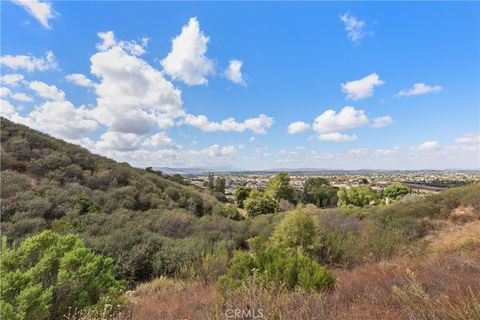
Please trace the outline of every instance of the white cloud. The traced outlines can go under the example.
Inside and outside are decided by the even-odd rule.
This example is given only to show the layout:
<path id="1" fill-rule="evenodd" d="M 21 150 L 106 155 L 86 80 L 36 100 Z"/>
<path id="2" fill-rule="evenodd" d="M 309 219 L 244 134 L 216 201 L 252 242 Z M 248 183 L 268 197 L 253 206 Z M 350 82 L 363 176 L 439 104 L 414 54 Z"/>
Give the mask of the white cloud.
<path id="1" fill-rule="evenodd" d="M 15 86 L 24 79 L 24 76 L 21 74 L 6 74 L 1 76 L 0 81 L 2 85 L 13 86 Z"/>
<path id="2" fill-rule="evenodd" d="M 393 119 L 389 116 L 381 116 L 383 117 L 378 117 L 374 119 L 373 118 L 373 122 L 371 126 L 374 128 L 381 128 L 390 125 L 393 121 Z"/>
<path id="3" fill-rule="evenodd" d="M 105 51 L 116 45 L 116 42 L 115 37 L 113 31 L 108 31 L 106 32 L 98 32 L 97 35 L 102 41 L 102 42 L 97 44 L 96 47 L 99 51 Z"/>
<path id="4" fill-rule="evenodd" d="M 439 142 L 434 140 L 430 140 L 432 141 L 427 141 L 419 145 L 413 146 L 411 148 L 412 150 L 419 151 L 425 151 L 425 152 L 437 150 L 439 147 Z"/>
<path id="5" fill-rule="evenodd" d="M 210 121 L 205 115 L 194 116 L 196 115 L 187 114 L 185 118 L 182 122 L 183 123 L 199 128 L 203 131 L 207 132 L 222 131 L 228 132 L 230 131 L 243 132 L 247 130 L 250 130 L 255 133 L 260 134 L 266 133 L 266 130 L 272 126 L 274 121 L 273 118 L 262 114 L 255 118 L 251 118 L 247 119 L 242 122 L 238 122 L 233 118 L 229 118 L 219 122 Z"/>
<path id="6" fill-rule="evenodd" d="M 413 88 L 405 89 L 396 94 L 394 97 L 401 97 L 406 96 L 421 95 L 431 93 L 435 93 L 439 92 L 444 89 L 443 88 L 442 86 L 437 85 L 431 86 L 424 83 L 416 83 L 411 87 Z"/>
<path id="7" fill-rule="evenodd" d="M 141 40 L 141 44 L 139 44 L 135 41 L 122 41 L 118 42 L 116 39 L 113 31 L 109 31 L 105 32 L 100 32 L 96 35 L 103 41 L 101 43 L 97 43 L 96 48 L 100 51 L 105 51 L 115 46 L 119 46 L 120 47 L 130 54 L 134 55 L 139 56 L 145 53 L 145 47 L 147 46 L 149 39 L 148 37 L 143 37 Z"/>
<path id="8" fill-rule="evenodd" d="M 251 136 L 249 139 L 249 142 L 253 142 L 257 139 L 256 138 L 255 136 Z"/>
<path id="9" fill-rule="evenodd" d="M 241 67 L 242 69 L 243 62 L 240 60 L 232 59 L 234 60 L 230 60 L 228 68 L 225 71 L 225 75 L 228 79 L 234 83 L 238 84 L 245 85 L 245 80 L 242 74 Z"/>
<path id="10" fill-rule="evenodd" d="M 51 24 L 50 26 L 49 20 L 57 16 L 58 14 L 52 7 L 51 3 L 47 1 L 43 2 L 38 0 L 13 0 L 13 2 L 25 8 L 29 14 L 39 21 L 42 26 L 48 29 L 51 29 Z"/>
<path id="11" fill-rule="evenodd" d="M 13 93 L 12 95 L 11 93 L 11 98 L 18 101 L 25 102 L 31 102 L 33 101 L 32 97 L 31 97 L 24 93 Z"/>
<path id="12" fill-rule="evenodd" d="M 79 86 L 87 88 L 91 88 L 95 87 L 96 84 L 91 80 L 85 76 L 86 75 L 75 73 L 77 74 L 70 74 L 65 77 L 66 79 L 67 80 Z"/>
<path id="13" fill-rule="evenodd" d="M 5 117 L 9 119 L 12 115 L 16 114 L 16 111 L 12 104 L 8 101 L 3 99 L 0 99 L 0 106 L 1 106 L 0 110 L 0 114 Z"/>
<path id="14" fill-rule="evenodd" d="M 0 90 L 0 97 L 4 97 L 3 98 L 7 97 L 11 95 L 11 90 L 9 88 L 5 87 L 1 87 Z"/>
<path id="15" fill-rule="evenodd" d="M 320 134 L 325 133 L 337 132 L 364 126 L 368 124 L 368 118 L 365 114 L 363 110 L 357 110 L 351 106 L 345 106 L 341 111 L 337 113 L 336 111 L 331 109 L 326 111 L 315 119 L 313 125 L 313 130 Z"/>
<path id="16" fill-rule="evenodd" d="M 357 140 L 358 138 L 355 134 L 351 135 L 343 134 L 339 132 L 329 132 L 331 133 L 327 133 L 319 134 L 318 138 L 322 141 L 342 142 L 348 142 Z"/>
<path id="17" fill-rule="evenodd" d="M 206 155 L 207 157 L 214 158 L 231 158 L 235 155 L 237 151 L 235 147 L 233 146 L 229 146 L 219 147 L 221 146 L 215 144 L 207 148 L 200 151 L 200 154 Z"/>
<path id="18" fill-rule="evenodd" d="M 145 134 L 149 132 L 152 127 L 156 122 L 161 128 L 171 127 L 174 123 L 174 119 L 184 115 L 184 111 L 182 107 L 181 91 L 175 88 L 172 83 L 166 80 L 162 73 L 137 56 L 128 52 L 120 45 L 116 44 L 105 51 L 98 52 L 91 57 L 91 72 L 102 80 L 95 88 L 97 96 L 97 106 L 92 112 L 97 120 L 109 127 L 109 130 L 127 133 Z"/>
<path id="19" fill-rule="evenodd" d="M 33 127 L 62 138 L 73 139 L 81 138 L 97 129 L 97 122 L 93 120 L 85 118 L 86 110 L 82 108 L 77 108 L 68 101 L 48 101 L 33 110 L 28 116 Z"/>
<path id="20" fill-rule="evenodd" d="M 111 131 L 103 133 L 96 145 L 98 148 L 106 150 L 125 151 L 132 151 L 138 149 L 141 139 L 139 135 L 132 133 L 126 133 Z"/>
<path id="21" fill-rule="evenodd" d="M 455 143 L 465 145 L 480 145 L 480 134 L 476 133 L 468 133 L 455 139 Z"/>
<path id="22" fill-rule="evenodd" d="M 310 124 L 306 123 L 302 121 L 297 121 L 288 125 L 288 126 L 287 130 L 289 134 L 296 134 L 304 131 L 310 128 Z"/>
<path id="23" fill-rule="evenodd" d="M 361 148 L 357 149 L 350 149 L 346 151 L 346 154 L 356 156 L 367 156 L 368 154 L 368 148 Z"/>
<path id="24" fill-rule="evenodd" d="M 38 58 L 31 55 L 18 55 L 14 56 L 10 55 L 5 55 L 1 57 L 1 64 L 4 65 L 13 70 L 23 69 L 29 72 L 37 71 L 44 71 L 59 68 L 55 57 L 52 52 L 53 51 L 48 51 L 45 56 Z"/>
<path id="25" fill-rule="evenodd" d="M 147 147 L 155 148 L 176 149 L 180 147 L 164 132 L 160 132 L 145 140 L 142 144 L 143 145 Z"/>
<path id="26" fill-rule="evenodd" d="M 61 90 L 60 90 L 54 85 L 49 85 L 43 82 L 39 81 L 33 81 L 29 83 L 29 88 L 34 91 L 35 91 L 36 94 L 45 99 L 53 101 L 63 101 L 65 97 L 65 93 Z"/>
<path id="27" fill-rule="evenodd" d="M 385 81 L 381 80 L 377 73 L 372 73 L 359 80 L 350 81 L 346 83 L 341 83 L 342 91 L 347 94 L 347 99 L 356 100 L 362 99 L 364 98 L 371 97 L 373 94 L 374 87 L 381 85 L 385 83 Z"/>
<path id="28" fill-rule="evenodd" d="M 365 29 L 365 21 L 363 21 L 354 16 L 347 12 L 340 16 L 341 21 L 345 24 L 345 29 L 347 33 L 349 40 L 353 42 L 354 43 L 360 43 L 361 40 L 368 34 Z"/>
<path id="29" fill-rule="evenodd" d="M 207 76 L 214 73 L 214 62 L 206 56 L 208 42 L 210 37 L 206 37 L 200 29 L 199 23 L 196 17 L 191 17 L 187 25 L 183 26 L 180 34 L 172 40 L 172 48 L 166 58 L 161 61 L 163 67 L 165 72 L 174 79 L 180 80 L 189 85 L 199 85 L 208 83 Z"/>
<path id="30" fill-rule="evenodd" d="M 385 157 L 395 155 L 399 153 L 400 149 L 399 147 L 396 147 L 392 149 L 377 149 L 375 150 L 375 154 L 376 156 Z"/>

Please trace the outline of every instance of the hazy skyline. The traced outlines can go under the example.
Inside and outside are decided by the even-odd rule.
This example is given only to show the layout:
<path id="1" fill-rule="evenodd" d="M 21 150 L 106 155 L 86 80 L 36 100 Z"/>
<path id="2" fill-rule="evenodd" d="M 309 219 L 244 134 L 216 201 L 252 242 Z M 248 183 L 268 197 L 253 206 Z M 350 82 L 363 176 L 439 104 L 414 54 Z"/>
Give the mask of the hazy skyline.
<path id="1" fill-rule="evenodd" d="M 265 3 L 47 2 L 1 1 L 1 44 L 1 113 L 7 118 L 85 147 L 91 151 L 137 166 L 172 167 L 213 166 L 237 169 L 299 168 L 388 169 L 417 169 L 480 168 L 480 6 L 479 2 L 453 3 L 296 3 Z"/>

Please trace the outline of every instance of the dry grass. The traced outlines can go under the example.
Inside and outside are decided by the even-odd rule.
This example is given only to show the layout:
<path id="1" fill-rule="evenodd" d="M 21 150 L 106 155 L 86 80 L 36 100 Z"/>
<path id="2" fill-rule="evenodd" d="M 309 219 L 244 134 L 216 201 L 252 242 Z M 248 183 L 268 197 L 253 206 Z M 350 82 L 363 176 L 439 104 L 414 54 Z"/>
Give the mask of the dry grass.
<path id="1" fill-rule="evenodd" d="M 461 225 L 455 224 L 450 224 L 445 227 L 435 235 L 429 236 L 427 238 L 430 242 L 430 247 L 433 252 L 452 249 L 458 246 L 467 241 L 480 241 L 480 220 L 475 220 Z"/>
<path id="2" fill-rule="evenodd" d="M 209 311 L 212 307 L 212 303 L 216 300 L 216 293 L 214 287 L 199 283 L 189 283 L 179 280 L 173 280 L 164 278 L 160 278 L 150 283 L 141 285 L 131 298 L 127 308 L 125 319 L 132 320 L 147 320 L 170 319 L 208 319 L 208 315 Z"/>
<path id="3" fill-rule="evenodd" d="M 299 291 L 290 291 L 278 286 L 270 287 L 254 282 L 248 283 L 240 290 L 224 297 L 220 296 L 212 286 L 161 278 L 153 282 L 139 286 L 123 319 L 127 320 L 188 319 L 226 319 L 225 311 L 229 309 L 254 310 L 262 310 L 263 319 L 293 320 L 316 319 L 350 319 L 360 320 L 383 319 L 387 320 L 408 319 L 432 320 L 437 319 L 465 320 L 480 319 L 480 247 L 478 243 L 471 242 L 455 250 L 445 251 L 440 254 L 416 259 L 406 258 L 395 259 L 387 262 L 367 264 L 348 270 L 333 270 L 338 284 L 334 291 L 325 293 L 311 293 Z"/>
<path id="4" fill-rule="evenodd" d="M 340 270 L 336 272 L 338 287 L 335 293 L 330 296 L 329 305 L 337 312 L 330 319 L 463 319 L 476 319 L 467 317 L 451 317 L 444 315 L 437 315 L 448 310 L 460 310 L 467 306 L 479 308 L 480 290 L 480 246 L 476 243 L 458 252 L 446 252 L 442 255 L 432 256 L 422 259 L 399 259 L 389 262 L 374 264 L 369 264 L 350 270 Z M 424 294 L 411 301 L 419 308 L 413 308 L 412 304 L 402 298 L 400 291 L 408 292 L 407 297 L 412 294 L 412 286 L 422 289 Z M 435 306 L 427 302 L 438 300 L 443 301 L 444 309 L 440 308 L 440 304 Z M 480 319 L 480 312 L 476 318 Z M 416 275 L 414 280 L 412 274 Z"/>

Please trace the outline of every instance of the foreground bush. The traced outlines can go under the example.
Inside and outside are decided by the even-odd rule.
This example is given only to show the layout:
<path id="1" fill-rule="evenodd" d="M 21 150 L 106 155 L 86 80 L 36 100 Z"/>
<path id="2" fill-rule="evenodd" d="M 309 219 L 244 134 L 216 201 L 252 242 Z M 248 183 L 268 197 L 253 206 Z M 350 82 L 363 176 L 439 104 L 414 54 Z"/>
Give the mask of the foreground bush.
<path id="1" fill-rule="evenodd" d="M 94 311 L 103 312 L 106 305 L 117 306 L 123 302 L 120 294 L 124 289 L 124 283 L 115 279 L 112 260 L 95 254 L 89 249 L 84 247 L 82 240 L 72 235 L 60 236 L 50 231 L 44 231 L 39 235 L 29 238 L 22 243 L 18 249 L 7 249 L 5 240 L 2 249 L 1 276 L 1 318 L 7 320 L 24 320 L 59 319 L 69 312 L 69 309 L 77 310 L 88 309 Z"/>
<path id="2" fill-rule="evenodd" d="M 275 230 L 272 236 L 272 242 L 278 246 L 288 248 L 295 248 L 299 247 L 306 250 L 310 249 L 314 243 L 316 234 L 316 227 L 313 219 L 307 211 L 302 208 L 298 208 L 286 214 L 286 215 L 275 228 Z"/>
<path id="3" fill-rule="evenodd" d="M 271 282 L 283 285 L 290 289 L 297 288 L 319 290 L 333 288 L 335 282 L 331 273 L 312 259 L 292 250 L 283 250 L 279 248 L 267 248 L 258 252 L 255 256 L 248 253 L 238 252 L 234 255 L 231 266 L 226 275 L 219 278 L 219 290 L 224 293 L 235 289 L 241 286 L 242 282 L 252 278 L 267 282 Z"/>

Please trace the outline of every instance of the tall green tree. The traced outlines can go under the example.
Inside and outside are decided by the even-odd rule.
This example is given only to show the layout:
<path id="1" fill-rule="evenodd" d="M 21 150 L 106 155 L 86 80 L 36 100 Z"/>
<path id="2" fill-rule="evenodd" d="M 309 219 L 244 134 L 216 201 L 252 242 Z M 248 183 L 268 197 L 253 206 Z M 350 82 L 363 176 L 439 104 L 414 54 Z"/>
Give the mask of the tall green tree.
<path id="1" fill-rule="evenodd" d="M 337 193 L 337 188 L 331 186 L 328 180 L 324 178 L 318 177 L 312 177 L 314 178 L 309 178 L 304 182 L 302 195 L 302 199 L 304 203 L 310 203 L 314 204 L 318 207 L 328 207 L 335 206 L 338 200 Z"/>
<path id="2" fill-rule="evenodd" d="M 207 188 L 213 191 L 215 187 L 215 179 L 214 174 L 213 172 L 209 172 L 208 174 L 207 183 Z"/>
<path id="3" fill-rule="evenodd" d="M 240 186 L 236 188 L 235 193 L 235 200 L 239 208 L 243 208 L 244 206 L 244 202 L 248 197 L 250 193 L 253 190 L 249 187 L 245 186 Z"/>
<path id="4" fill-rule="evenodd" d="M 290 184 L 290 175 L 286 172 L 278 172 L 273 178 L 269 180 L 267 187 L 266 192 L 278 201 L 283 199 L 291 202 L 295 202 L 295 192 L 294 188 Z"/>
<path id="5" fill-rule="evenodd" d="M 226 185 L 226 181 L 225 177 L 217 177 L 215 180 L 214 192 L 215 191 L 224 194 L 225 192 Z"/>

